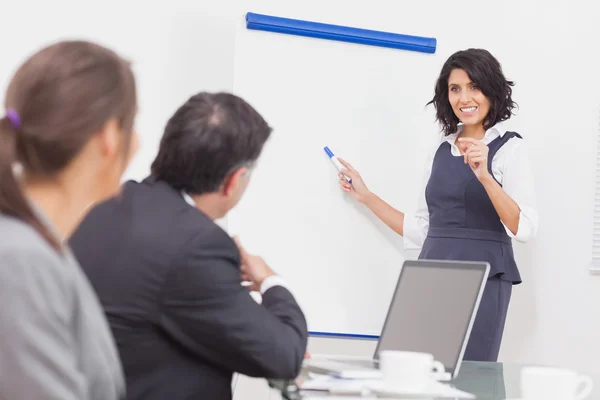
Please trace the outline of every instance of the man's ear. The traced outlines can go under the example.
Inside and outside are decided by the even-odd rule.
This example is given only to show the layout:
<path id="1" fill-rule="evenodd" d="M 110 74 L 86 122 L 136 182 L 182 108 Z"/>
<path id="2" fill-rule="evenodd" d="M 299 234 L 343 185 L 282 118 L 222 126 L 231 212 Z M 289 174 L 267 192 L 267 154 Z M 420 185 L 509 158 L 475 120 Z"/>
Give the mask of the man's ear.
<path id="1" fill-rule="evenodd" d="M 224 182 L 223 187 L 223 192 L 226 197 L 229 197 L 242 185 L 248 171 L 248 167 L 241 167 L 236 170 L 227 176 Z"/>

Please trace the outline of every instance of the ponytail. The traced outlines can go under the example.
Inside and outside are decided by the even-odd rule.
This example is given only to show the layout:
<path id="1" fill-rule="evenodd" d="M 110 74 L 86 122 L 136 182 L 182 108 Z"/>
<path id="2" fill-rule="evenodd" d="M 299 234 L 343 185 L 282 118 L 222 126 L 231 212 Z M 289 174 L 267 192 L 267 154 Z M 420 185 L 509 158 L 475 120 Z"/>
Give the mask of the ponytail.
<path id="1" fill-rule="evenodd" d="M 41 222 L 28 201 L 20 183 L 17 179 L 13 170 L 13 165 L 16 160 L 16 134 L 20 128 L 21 122 L 17 113 L 12 109 L 7 111 L 6 116 L 0 119 L 0 212 L 19 219 L 33 227 L 55 250 L 60 251 L 62 247 L 60 243 L 45 225 Z"/>

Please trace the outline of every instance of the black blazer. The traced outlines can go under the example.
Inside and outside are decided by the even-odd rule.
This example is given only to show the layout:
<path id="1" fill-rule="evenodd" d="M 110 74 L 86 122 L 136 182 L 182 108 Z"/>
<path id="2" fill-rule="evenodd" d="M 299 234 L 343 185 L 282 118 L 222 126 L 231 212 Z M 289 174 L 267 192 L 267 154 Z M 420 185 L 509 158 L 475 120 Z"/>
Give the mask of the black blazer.
<path id="1" fill-rule="evenodd" d="M 307 343 L 307 327 L 304 315 L 290 292 L 281 286 L 272 287 L 263 295 L 262 306 L 252 299 L 247 289 L 241 286 L 239 251 L 229 235 L 199 210 L 186 203 L 181 194 L 168 185 L 149 178 L 140 183 L 128 181 L 119 196 L 93 208 L 70 239 L 70 245 L 100 299 L 116 341 L 126 376 L 128 399 L 162 400 L 207 399 L 230 399 L 232 373 L 237 372 L 254 377 L 293 379 L 299 374 Z"/>

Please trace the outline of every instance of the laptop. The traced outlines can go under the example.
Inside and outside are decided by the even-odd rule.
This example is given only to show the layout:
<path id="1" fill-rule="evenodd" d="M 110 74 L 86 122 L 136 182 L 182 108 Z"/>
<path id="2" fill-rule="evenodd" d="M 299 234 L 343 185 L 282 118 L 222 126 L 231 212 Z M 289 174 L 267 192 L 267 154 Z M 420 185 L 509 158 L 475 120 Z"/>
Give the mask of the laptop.
<path id="1" fill-rule="evenodd" d="M 427 260 L 406 260 L 403 265 L 373 357 L 367 358 L 349 358 L 334 356 L 320 358 L 316 356 L 305 361 L 304 366 L 310 372 L 334 375 L 344 378 L 377 378 L 381 375 L 378 370 L 379 352 L 386 350 L 410 351 L 430 353 L 445 366 L 446 377 L 438 377 L 439 380 L 453 380 L 458 374 L 489 273 L 490 265 L 484 262 L 445 261 Z"/>

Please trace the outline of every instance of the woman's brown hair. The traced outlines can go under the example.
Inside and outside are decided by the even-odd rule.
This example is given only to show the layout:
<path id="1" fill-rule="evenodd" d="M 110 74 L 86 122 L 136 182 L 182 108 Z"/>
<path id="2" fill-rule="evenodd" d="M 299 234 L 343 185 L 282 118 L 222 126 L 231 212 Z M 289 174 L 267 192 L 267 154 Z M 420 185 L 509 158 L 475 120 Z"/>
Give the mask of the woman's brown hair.
<path id="1" fill-rule="evenodd" d="M 0 119 L 0 212 L 18 218 L 34 227 L 55 249 L 60 250 L 61 246 L 59 242 L 39 219 L 30 204 L 14 171 L 15 164 L 19 164 L 27 178 L 40 179 L 51 179 L 64 169 L 79 153 L 95 133 L 99 132 L 108 120 L 115 119 L 127 136 L 124 141 L 127 145 L 132 134 L 137 105 L 135 79 L 129 63 L 110 50 L 99 45 L 84 41 L 62 41 L 49 46 L 32 55 L 16 72 L 8 87 L 5 99 L 5 117 Z"/>
<path id="2" fill-rule="evenodd" d="M 483 122 L 483 128 L 486 130 L 500 122 L 507 120 L 512 116 L 512 110 L 518 106 L 512 99 L 512 89 L 514 82 L 506 79 L 503 73 L 501 65 L 497 59 L 488 51 L 484 49 L 470 49 L 459 51 L 450 56 L 443 66 L 435 86 L 434 97 L 428 104 L 433 104 L 436 109 L 436 119 L 440 124 L 446 137 L 456 132 L 460 121 L 454 112 L 448 98 L 448 82 L 451 72 L 455 69 L 461 69 L 465 71 L 473 82 L 490 101 L 490 109 Z"/>

